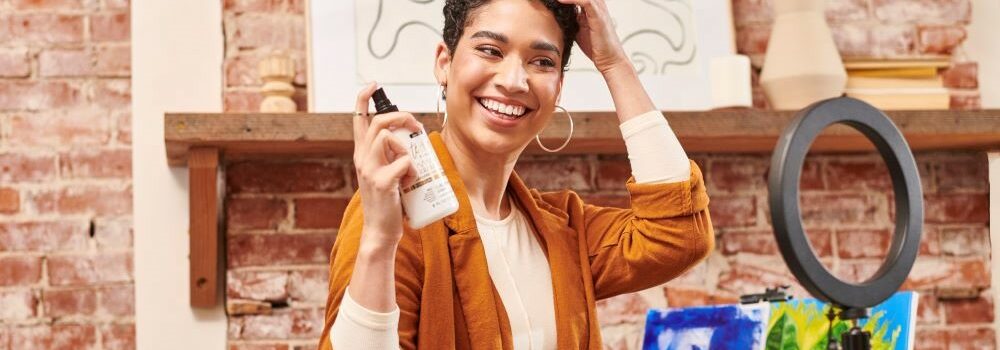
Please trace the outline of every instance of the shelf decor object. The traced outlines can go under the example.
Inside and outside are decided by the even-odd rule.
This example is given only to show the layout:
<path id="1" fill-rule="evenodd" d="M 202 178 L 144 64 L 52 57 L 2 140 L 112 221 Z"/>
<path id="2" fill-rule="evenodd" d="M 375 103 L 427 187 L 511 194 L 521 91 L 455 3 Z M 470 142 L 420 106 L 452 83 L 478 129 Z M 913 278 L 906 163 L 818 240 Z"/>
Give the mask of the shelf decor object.
<path id="1" fill-rule="evenodd" d="M 760 78 L 760 83 L 772 107 L 778 110 L 798 110 L 818 101 L 843 95 L 847 78 L 847 74 L 824 15 L 825 0 L 773 0 L 775 18 Z"/>
<path id="2" fill-rule="evenodd" d="M 260 105 L 260 112 L 267 113 L 294 113 L 297 107 L 292 97 L 295 91 L 292 82 L 295 76 L 295 64 L 291 57 L 286 53 L 282 51 L 274 51 L 258 63 L 258 73 L 263 83 L 261 89 L 261 93 L 264 97 Z"/>

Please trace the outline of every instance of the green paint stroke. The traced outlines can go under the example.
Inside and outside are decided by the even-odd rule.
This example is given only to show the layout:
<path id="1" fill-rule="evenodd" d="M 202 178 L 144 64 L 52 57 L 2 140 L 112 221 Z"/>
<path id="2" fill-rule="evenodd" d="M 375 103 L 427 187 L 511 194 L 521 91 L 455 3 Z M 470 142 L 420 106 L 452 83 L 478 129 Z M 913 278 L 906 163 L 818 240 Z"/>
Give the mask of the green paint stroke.
<path id="1" fill-rule="evenodd" d="M 818 303 L 797 302 L 799 303 L 782 303 L 772 304 L 765 346 L 765 350 L 797 350 L 801 349 L 818 350 L 826 350 L 828 341 L 827 337 L 831 325 L 826 315 L 830 309 L 830 305 L 823 305 L 821 310 Z M 885 311 L 879 311 L 870 316 L 861 329 L 872 333 L 871 345 L 873 350 L 894 350 L 903 327 L 897 326 L 889 333 L 889 323 L 883 319 Z M 836 318 L 832 324 L 834 339 L 840 339 L 841 334 L 849 330 L 850 324 L 846 321 Z"/>

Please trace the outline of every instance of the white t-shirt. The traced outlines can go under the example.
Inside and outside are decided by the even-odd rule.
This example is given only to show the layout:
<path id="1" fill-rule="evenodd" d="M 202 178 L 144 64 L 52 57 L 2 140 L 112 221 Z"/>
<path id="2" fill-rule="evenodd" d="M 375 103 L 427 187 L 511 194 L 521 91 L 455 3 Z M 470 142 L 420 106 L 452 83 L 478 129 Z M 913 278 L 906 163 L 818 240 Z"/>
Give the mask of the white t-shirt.
<path id="1" fill-rule="evenodd" d="M 519 208 L 511 201 L 511 211 L 505 219 L 493 220 L 476 216 L 477 228 L 484 247 L 489 273 L 507 313 L 511 330 L 514 349 L 556 349 L 556 327 L 551 272 L 547 259 L 529 222 Z"/>

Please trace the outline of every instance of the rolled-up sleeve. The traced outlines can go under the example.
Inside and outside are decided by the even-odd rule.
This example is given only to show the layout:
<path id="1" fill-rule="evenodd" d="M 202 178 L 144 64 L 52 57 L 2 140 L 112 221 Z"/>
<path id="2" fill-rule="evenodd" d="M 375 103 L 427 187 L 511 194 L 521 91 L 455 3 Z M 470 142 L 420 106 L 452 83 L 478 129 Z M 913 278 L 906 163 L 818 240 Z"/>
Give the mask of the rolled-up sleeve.
<path id="1" fill-rule="evenodd" d="M 620 294 L 638 291 L 664 283 L 678 276 L 703 260 L 714 248 L 714 234 L 708 209 L 709 200 L 700 169 L 695 162 L 690 161 L 691 173 L 687 181 L 667 183 L 639 184 L 632 177 L 625 183 L 630 196 L 630 208 L 624 209 L 583 204 L 584 223 L 582 232 L 592 273 L 596 297 L 601 299 Z"/>

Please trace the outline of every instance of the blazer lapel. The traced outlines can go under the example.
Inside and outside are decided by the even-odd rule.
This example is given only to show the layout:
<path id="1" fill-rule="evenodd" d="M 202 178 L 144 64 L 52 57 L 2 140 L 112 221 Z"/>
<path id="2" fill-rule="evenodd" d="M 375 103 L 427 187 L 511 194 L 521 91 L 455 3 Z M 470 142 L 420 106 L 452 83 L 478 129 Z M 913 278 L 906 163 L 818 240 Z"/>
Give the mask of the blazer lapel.
<path id="1" fill-rule="evenodd" d="M 556 316 L 558 349 L 587 349 L 586 341 L 589 337 L 588 317 L 587 313 L 589 309 L 584 292 L 584 285 L 581 269 L 581 258 L 577 249 L 579 245 L 579 237 L 568 225 L 568 218 L 565 213 L 554 213 L 541 207 L 547 205 L 534 196 L 515 171 L 510 178 L 508 187 L 512 190 L 521 207 L 530 219 L 548 258 L 552 278 L 554 305 Z"/>
<path id="2" fill-rule="evenodd" d="M 467 193 L 453 160 L 447 150 L 439 133 L 433 131 L 429 136 L 436 153 L 459 202 L 459 208 L 457 212 L 445 218 L 444 223 L 449 231 L 448 244 L 456 289 L 467 326 L 469 339 L 475 349 L 486 348 L 499 349 L 503 348 L 499 311 L 495 300 L 499 298 L 494 292 L 492 280 L 489 274 L 484 248 L 475 224 L 475 219 Z"/>

